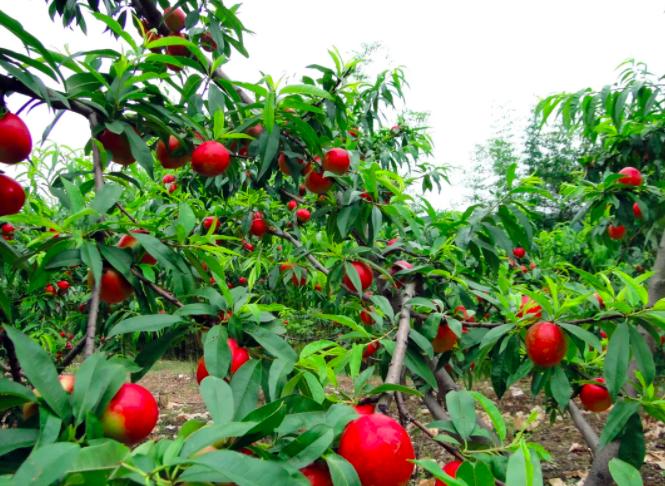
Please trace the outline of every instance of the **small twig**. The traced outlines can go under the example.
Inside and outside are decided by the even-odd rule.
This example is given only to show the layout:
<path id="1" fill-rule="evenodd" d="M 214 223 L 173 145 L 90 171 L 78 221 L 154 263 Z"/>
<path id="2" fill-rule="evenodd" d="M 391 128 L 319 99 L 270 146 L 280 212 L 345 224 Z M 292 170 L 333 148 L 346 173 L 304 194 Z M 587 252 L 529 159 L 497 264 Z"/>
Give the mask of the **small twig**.
<path id="1" fill-rule="evenodd" d="M 274 227 L 270 227 L 269 230 L 274 235 L 287 240 L 292 243 L 295 247 L 299 249 L 303 249 L 304 247 L 300 241 L 290 234 L 286 232 Z M 329 275 L 329 270 L 322 264 L 318 260 L 315 256 L 308 252 L 306 256 L 313 266 L 326 275 Z"/>
<path id="2" fill-rule="evenodd" d="M 568 409 L 571 415 L 573 422 L 582 435 L 586 443 L 591 450 L 593 454 L 595 454 L 598 446 L 599 438 L 596 432 L 584 417 L 577 405 L 571 400 L 568 404 Z"/>
<path id="3" fill-rule="evenodd" d="M 140 280 L 145 283 L 154 291 L 159 295 L 168 301 L 172 304 L 178 307 L 182 307 L 185 305 L 180 301 L 172 294 L 168 291 L 164 289 L 148 279 L 140 272 L 137 269 L 133 268 L 131 270 L 134 275 Z"/>
<path id="4" fill-rule="evenodd" d="M 452 455 L 457 459 L 463 461 L 465 460 L 464 456 L 454 447 L 444 442 L 436 440 L 434 435 L 427 427 L 412 416 L 411 415 L 406 408 L 402 394 L 396 391 L 395 396 L 397 406 L 400 416 L 402 416 L 409 422 L 425 433 L 430 439 L 441 447 L 445 449 L 448 453 Z"/>
<path id="5" fill-rule="evenodd" d="M 14 346 L 12 342 L 9 338 L 4 330 L 1 331 L 0 339 L 5 349 L 7 356 L 7 361 L 9 366 L 9 370 L 13 380 L 18 383 L 22 382 L 20 366 L 16 355 Z"/>
<path id="6" fill-rule="evenodd" d="M 285 195 L 285 196 L 294 200 L 300 204 L 304 203 L 304 198 L 294 195 L 283 189 L 280 189 L 280 192 Z"/>
<path id="7" fill-rule="evenodd" d="M 136 225 L 138 225 L 139 224 L 137 220 L 127 212 L 125 208 L 118 202 L 116 202 L 115 205 L 120 211 L 121 212 Z"/>
<path id="8" fill-rule="evenodd" d="M 84 337 L 76 344 L 62 360 L 59 364 L 59 369 L 63 369 L 67 367 L 83 349 L 86 342 L 86 337 Z"/>

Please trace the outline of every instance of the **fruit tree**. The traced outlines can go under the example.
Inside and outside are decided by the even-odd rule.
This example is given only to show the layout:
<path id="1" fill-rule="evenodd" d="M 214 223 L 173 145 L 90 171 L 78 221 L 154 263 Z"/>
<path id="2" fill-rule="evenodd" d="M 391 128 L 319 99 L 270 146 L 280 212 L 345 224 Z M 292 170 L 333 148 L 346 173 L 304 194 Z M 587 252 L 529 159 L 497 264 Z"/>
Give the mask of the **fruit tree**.
<path id="1" fill-rule="evenodd" d="M 516 430 L 508 426 L 496 400 L 518 383 L 526 384 L 552 417 L 572 417 L 593 457 L 585 484 L 637 484 L 645 455 L 644 420 L 665 419 L 659 344 L 665 322 L 665 242 L 662 223 L 663 97 L 658 84 L 631 69 L 618 85 L 548 98 L 537 109 L 542 123 L 560 122 L 587 143 L 580 174 L 560 191 L 577 217 L 550 230 L 542 227 L 544 200 L 552 197 L 539 177 L 518 178 L 515 164 L 507 169 L 498 197 L 460 212 L 435 210 L 425 196 L 445 179 L 447 171 L 428 162 L 432 147 L 421 116 L 401 109 L 406 79 L 399 68 L 368 76 L 362 56 L 346 61 L 332 49 L 329 64 L 312 64 L 299 82 L 287 84 L 264 74 L 257 83 L 235 81 L 225 66 L 233 56 L 246 55 L 241 7 L 218 0 L 48 0 L 45 5 L 53 21 L 84 32 L 93 21 L 106 28 L 107 48 L 72 52 L 49 50 L 31 26 L 0 11 L 0 29 L 22 42 L 22 52 L 0 48 L 0 314 L 3 373 L 0 383 L 2 484 L 72 484 L 405 485 L 422 477 L 446 485 L 543 484 L 542 462 L 551 459 L 546 449 L 528 437 L 528 422 Z M 151 436 L 159 419 L 159 401 L 140 381 L 157 361 L 180 345 L 197 355 L 196 380 L 210 420 L 189 419 L 170 437 Z M 25 124 L 36 104 L 47 104 L 54 117 L 50 128 L 68 111 L 87 119 L 91 137 L 82 153 L 40 146 Z M 603 430 L 595 430 L 577 404 L 594 413 L 605 413 Z M 6 101 L 26 101 L 11 113 Z"/>

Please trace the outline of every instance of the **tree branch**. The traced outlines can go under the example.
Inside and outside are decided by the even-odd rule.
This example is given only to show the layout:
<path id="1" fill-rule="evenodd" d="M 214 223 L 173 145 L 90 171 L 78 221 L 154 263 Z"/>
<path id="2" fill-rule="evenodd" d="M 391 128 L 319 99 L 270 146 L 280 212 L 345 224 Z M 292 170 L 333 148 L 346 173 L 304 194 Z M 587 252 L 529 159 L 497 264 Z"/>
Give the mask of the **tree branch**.
<path id="1" fill-rule="evenodd" d="M 296 248 L 300 250 L 304 249 L 304 245 L 300 241 L 290 234 L 286 232 L 274 227 L 270 227 L 269 230 L 274 235 L 287 240 L 293 244 Z M 315 256 L 308 252 L 306 256 L 313 266 L 326 275 L 329 275 L 329 270 L 322 264 L 318 260 Z"/>
<path id="2" fill-rule="evenodd" d="M 99 281 L 95 281 L 90 301 L 86 331 L 84 349 L 84 357 L 90 356 L 94 353 L 97 322 L 99 311 L 101 288 L 101 277 Z M 104 182 L 103 171 L 100 152 L 97 142 L 91 143 L 92 151 L 95 186 L 95 192 L 98 193 L 103 188 Z M 95 112 L 89 118 L 91 133 L 94 133 L 94 129 L 100 123 Z"/>
<path id="3" fill-rule="evenodd" d="M 392 357 L 384 382 L 386 384 L 398 384 L 404 367 L 404 363 L 408 341 L 408 337 L 410 329 L 410 321 L 411 319 L 409 301 L 413 296 L 415 291 L 415 283 L 411 282 L 405 284 L 404 289 L 400 296 L 400 300 L 399 304 L 401 308 L 398 329 L 395 338 L 395 348 Z M 379 406 L 385 406 L 389 395 L 384 394 L 379 401 Z"/>
<path id="4" fill-rule="evenodd" d="M 140 272 L 136 269 L 132 267 L 131 271 L 137 278 L 149 286 L 156 293 L 172 304 L 178 307 L 182 307 L 185 305 L 180 301 L 172 294 L 148 279 Z"/>
<path id="5" fill-rule="evenodd" d="M 21 371 L 19 363 L 16 355 L 14 346 L 12 342 L 9 338 L 4 330 L 1 330 L 0 335 L 0 339 L 6 352 L 7 356 L 7 360 L 12 378 L 15 382 L 20 383 L 22 382 Z"/>
<path id="6" fill-rule="evenodd" d="M 95 110 L 82 102 L 74 100 L 66 100 L 66 95 L 51 89 L 46 89 L 50 105 L 52 108 L 65 110 L 77 113 L 88 118 L 97 113 Z M 46 100 L 16 79 L 5 75 L 0 74 L 0 91 L 5 92 L 13 92 L 27 96 L 31 98 L 46 101 Z M 59 101 L 63 99 L 67 101 Z"/>
<path id="7" fill-rule="evenodd" d="M 75 345 L 63 359 L 59 364 L 58 368 L 61 370 L 67 367 L 84 348 L 86 341 L 86 337 L 84 337 Z"/>
<path id="8" fill-rule="evenodd" d="M 584 417 L 577 405 L 571 400 L 568 404 L 568 409 L 571 415 L 573 422 L 582 435 L 586 443 L 591 450 L 594 455 L 598 445 L 599 438 L 595 431 Z"/>

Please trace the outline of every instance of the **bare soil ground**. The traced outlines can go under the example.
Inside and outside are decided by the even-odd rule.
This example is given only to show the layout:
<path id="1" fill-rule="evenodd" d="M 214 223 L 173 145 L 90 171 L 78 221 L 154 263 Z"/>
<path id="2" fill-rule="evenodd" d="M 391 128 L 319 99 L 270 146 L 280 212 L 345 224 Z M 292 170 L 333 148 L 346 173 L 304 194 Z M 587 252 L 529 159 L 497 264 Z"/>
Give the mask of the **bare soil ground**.
<path id="1" fill-rule="evenodd" d="M 529 397 L 528 386 L 513 386 L 498 403 L 510 430 L 519 430 L 534 409 L 538 412 L 538 419 L 529 427 L 530 439 L 543 445 L 552 455 L 552 461 L 542 464 L 545 481 L 548 486 L 569 486 L 581 484 L 585 473 L 591 462 L 591 456 L 580 434 L 569 419 L 559 417 L 552 425 L 545 413 L 542 399 Z M 144 378 L 141 383 L 148 388 L 159 398 L 161 416 L 155 433 L 155 437 L 173 437 L 182 423 L 192 418 L 208 418 L 194 377 L 195 362 L 161 361 Z M 650 419 L 645 422 L 645 433 L 647 440 L 647 462 L 642 471 L 645 486 L 665 485 L 665 425 Z M 418 430 L 410 430 L 418 457 L 432 457 L 443 463 L 451 459 L 444 451 Z M 431 419 L 427 411 L 418 405 L 416 399 L 408 399 L 407 403 L 412 414 L 425 424 Z M 586 417 L 600 432 L 606 414 L 585 413 Z M 492 399 L 497 398 L 487 383 L 480 383 L 475 387 Z M 417 479 L 412 483 L 421 486 L 432 486 L 434 481 Z"/>

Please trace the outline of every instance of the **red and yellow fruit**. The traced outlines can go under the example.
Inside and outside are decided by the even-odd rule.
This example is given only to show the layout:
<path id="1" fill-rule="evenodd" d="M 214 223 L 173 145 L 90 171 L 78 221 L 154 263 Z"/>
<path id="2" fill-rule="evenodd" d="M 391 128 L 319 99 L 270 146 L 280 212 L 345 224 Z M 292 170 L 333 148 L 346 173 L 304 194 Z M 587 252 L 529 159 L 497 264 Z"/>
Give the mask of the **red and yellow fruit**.
<path id="1" fill-rule="evenodd" d="M 103 414 L 101 420 L 105 436 L 112 438 L 129 445 L 137 443 L 143 440 L 150 434 L 157 423 L 159 412 L 156 400 L 150 392 L 142 386 L 134 383 L 124 383 L 110 402 Z"/>

